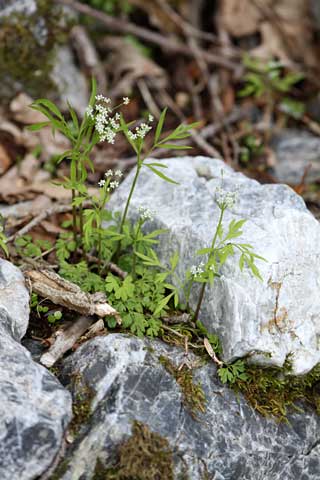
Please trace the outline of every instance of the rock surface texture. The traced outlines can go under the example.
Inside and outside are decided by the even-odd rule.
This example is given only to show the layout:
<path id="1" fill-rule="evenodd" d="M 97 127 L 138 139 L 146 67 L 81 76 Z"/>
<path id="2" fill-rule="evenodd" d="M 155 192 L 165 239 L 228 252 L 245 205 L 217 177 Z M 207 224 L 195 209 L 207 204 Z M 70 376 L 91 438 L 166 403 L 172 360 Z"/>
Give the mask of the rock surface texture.
<path id="1" fill-rule="evenodd" d="M 299 184 L 307 167 L 311 166 L 307 175 L 308 181 L 314 181 L 320 178 L 320 141 L 319 137 L 309 133 L 292 129 L 293 130 L 282 130 L 279 134 L 274 136 L 272 140 L 271 145 L 276 155 L 277 160 L 274 169 L 274 173 L 277 179 L 282 182 L 287 183 Z"/>
<path id="2" fill-rule="evenodd" d="M 157 342 L 152 342 L 118 334 L 112 334 L 105 337 L 100 337 L 86 343 L 65 361 L 63 371 L 66 382 L 77 372 L 81 382 L 72 387 L 74 398 L 81 393 L 83 386 L 91 391 L 91 416 L 87 424 L 82 427 L 69 451 L 67 464 L 58 478 L 62 480 L 90 480 L 96 478 L 109 478 L 105 471 L 114 463 L 117 447 L 131 435 L 133 421 L 137 420 L 148 426 L 150 430 L 167 439 L 173 452 L 175 480 L 255 480 L 318 480 L 320 468 L 319 445 L 320 419 L 308 409 L 303 416 L 296 414 L 289 417 L 289 424 L 279 424 L 258 415 L 244 400 L 222 385 L 217 379 L 215 366 L 209 363 L 194 370 L 194 382 L 201 384 L 207 399 L 206 411 L 193 417 L 184 402 L 184 394 L 177 382 L 159 360 L 160 356 L 168 358 L 177 366 L 183 361 L 184 352 L 180 349 Z"/>
<path id="3" fill-rule="evenodd" d="M 64 431 L 71 417 L 71 396 L 59 383 L 54 376 L 43 367 L 33 362 L 30 354 L 19 342 L 25 333 L 28 325 L 29 313 L 29 295 L 24 283 L 24 279 L 19 269 L 8 262 L 0 259 L 0 419 L 0 480 L 33 480 L 47 470 L 53 461 L 61 446 Z"/>
<path id="4" fill-rule="evenodd" d="M 292 354 L 294 374 L 304 374 L 320 361 L 319 339 L 320 335 L 320 224 L 306 208 L 303 199 L 286 185 L 263 185 L 236 172 L 219 160 L 202 157 L 183 157 L 163 161 L 167 168 L 164 173 L 180 183 L 175 185 L 163 181 L 147 169 L 143 169 L 133 196 L 129 214 L 131 218 L 137 218 L 139 205 L 143 205 L 156 210 L 155 220 L 147 225 L 147 229 L 166 228 L 169 233 L 162 235 L 158 249 L 160 257 L 165 263 L 176 250 L 180 253 L 180 261 L 177 271 L 180 278 L 184 278 L 186 270 L 203 259 L 195 254 L 200 248 L 209 247 L 217 224 L 219 210 L 214 200 L 215 190 L 220 186 L 229 191 L 239 190 L 239 199 L 234 208 L 225 215 L 224 226 L 228 225 L 231 219 L 248 219 L 243 228 L 242 243 L 251 243 L 256 253 L 264 257 L 268 262 L 257 261 L 263 279 L 262 283 L 247 270 L 240 272 L 237 256 L 228 261 L 223 267 L 221 276 L 211 288 L 207 288 L 200 318 L 210 332 L 217 333 L 222 341 L 224 358 L 227 362 L 251 353 L 255 362 L 282 366 L 288 354 Z M 133 177 L 133 171 L 112 197 L 110 207 L 119 210 L 123 208 Z M 194 288 L 191 297 L 191 306 L 195 308 L 199 291 Z M 220 179 L 223 170 L 223 183 Z"/>

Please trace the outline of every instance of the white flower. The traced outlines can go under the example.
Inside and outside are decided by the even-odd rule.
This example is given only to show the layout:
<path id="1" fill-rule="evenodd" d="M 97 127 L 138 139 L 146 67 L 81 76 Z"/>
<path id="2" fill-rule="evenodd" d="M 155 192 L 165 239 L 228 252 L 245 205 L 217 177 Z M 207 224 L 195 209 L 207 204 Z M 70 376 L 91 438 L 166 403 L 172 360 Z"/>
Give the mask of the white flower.
<path id="1" fill-rule="evenodd" d="M 132 132 L 133 131 L 128 131 L 127 136 L 128 134 L 129 139 L 133 141 L 137 139 L 137 135 Z"/>
<path id="2" fill-rule="evenodd" d="M 103 187 L 105 185 L 106 181 L 103 179 L 98 182 L 99 187 Z"/>
<path id="3" fill-rule="evenodd" d="M 153 122 L 154 118 L 150 113 L 148 116 L 148 121 L 149 123 Z"/>
<path id="4" fill-rule="evenodd" d="M 142 123 L 140 126 L 136 127 L 136 134 L 139 138 L 143 139 L 146 135 L 152 128 L 151 126 L 145 123 Z"/>
<path id="5" fill-rule="evenodd" d="M 110 182 L 110 189 L 114 189 L 118 187 L 119 186 L 119 182 L 117 181 L 114 181 Z"/>
<path id="6" fill-rule="evenodd" d="M 113 176 L 113 172 L 110 168 L 105 174 L 105 177 L 112 177 Z"/>
<path id="7" fill-rule="evenodd" d="M 107 104 L 109 104 L 111 101 L 111 99 L 100 94 L 99 94 L 95 96 L 96 101 L 102 101 L 106 103 Z"/>
<path id="8" fill-rule="evenodd" d="M 130 103 L 130 99 L 127 97 L 123 97 L 123 103 L 124 105 L 128 105 Z"/>
<path id="9" fill-rule="evenodd" d="M 85 112 L 88 117 L 92 119 L 94 119 L 94 112 L 93 107 L 89 105 L 86 109 Z"/>
<path id="10" fill-rule="evenodd" d="M 123 176 L 123 172 L 120 170 L 116 170 L 114 174 L 116 177 L 121 178 Z"/>
<path id="11" fill-rule="evenodd" d="M 202 262 L 197 266 L 195 265 L 191 266 L 190 271 L 190 273 L 194 276 L 198 276 L 202 274 L 204 272 L 205 266 L 204 262 Z"/>
<path id="12" fill-rule="evenodd" d="M 238 196 L 238 191 L 230 192 L 224 190 L 220 187 L 217 187 L 215 193 L 215 200 L 217 204 L 218 204 L 220 208 L 232 208 L 235 204 L 237 200 Z"/>
<path id="13" fill-rule="evenodd" d="M 139 207 L 140 218 L 143 220 L 153 220 L 155 213 L 156 212 L 146 207 L 142 206 Z"/>
<path id="14" fill-rule="evenodd" d="M 197 276 L 197 266 L 193 265 L 194 266 L 191 266 L 190 270 L 191 274 L 195 276 L 196 274 Z"/>

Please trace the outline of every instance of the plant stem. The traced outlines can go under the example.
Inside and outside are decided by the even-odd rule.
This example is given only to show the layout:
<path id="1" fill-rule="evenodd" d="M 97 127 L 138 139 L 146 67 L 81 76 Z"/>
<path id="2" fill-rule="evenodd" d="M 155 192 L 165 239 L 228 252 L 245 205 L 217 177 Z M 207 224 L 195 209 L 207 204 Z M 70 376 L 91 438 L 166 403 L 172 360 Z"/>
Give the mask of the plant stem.
<path id="1" fill-rule="evenodd" d="M 220 230 L 225 209 L 221 207 L 220 214 L 218 224 L 216 228 L 215 234 L 212 241 L 211 248 L 211 252 L 209 256 L 209 260 L 211 259 L 214 254 L 214 250 L 216 241 L 218 236 L 218 233 Z M 199 297 L 193 321 L 197 322 L 204 295 L 207 283 L 206 281 L 205 283 L 203 283 L 201 288 Z"/>
<path id="2" fill-rule="evenodd" d="M 98 271 L 101 276 L 101 261 L 102 251 L 101 253 L 102 247 L 102 240 L 101 231 L 99 231 L 98 238 Z M 101 226 L 100 225 L 99 230 L 101 229 Z"/>
<path id="3" fill-rule="evenodd" d="M 139 175 L 142 165 L 142 163 L 140 159 L 140 155 L 138 155 L 137 162 L 137 167 L 136 171 L 127 200 L 124 211 L 121 221 L 119 229 L 119 233 L 122 234 L 123 228 L 127 215 L 130 203 Z M 119 239 L 117 246 L 114 256 L 115 260 L 117 260 L 119 256 L 120 252 L 121 239 L 120 241 Z"/>
<path id="4" fill-rule="evenodd" d="M 137 182 L 142 164 L 141 165 L 138 157 L 137 168 L 134 179 L 132 183 L 128 198 L 127 199 L 126 205 L 125 208 L 121 221 L 119 231 L 120 235 L 122 232 L 123 228 L 127 215 L 131 199 Z"/>
<path id="5" fill-rule="evenodd" d="M 75 205 L 72 205 L 72 220 L 73 232 L 73 236 L 75 244 L 77 244 L 77 233 L 76 216 L 76 209 Z M 74 189 L 72 189 L 72 203 L 74 202 L 76 193 Z"/>

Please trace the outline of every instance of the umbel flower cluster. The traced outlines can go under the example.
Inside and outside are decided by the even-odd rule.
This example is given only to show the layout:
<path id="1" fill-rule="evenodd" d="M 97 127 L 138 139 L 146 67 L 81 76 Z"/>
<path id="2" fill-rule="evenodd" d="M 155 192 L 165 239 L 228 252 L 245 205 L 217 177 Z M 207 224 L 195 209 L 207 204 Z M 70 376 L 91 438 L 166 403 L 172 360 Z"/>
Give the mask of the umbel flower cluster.
<path id="1" fill-rule="evenodd" d="M 238 197 L 238 191 L 231 192 L 225 190 L 220 187 L 217 187 L 215 191 L 215 200 L 219 207 L 225 209 L 227 208 L 230 209 L 236 204 Z"/>
<path id="2" fill-rule="evenodd" d="M 96 102 L 94 106 L 88 106 L 86 110 L 86 115 L 93 120 L 97 134 L 98 132 L 100 142 L 108 141 L 106 143 L 114 144 L 117 133 L 120 131 L 120 123 L 121 115 L 116 110 L 123 105 L 128 105 L 131 100 L 127 97 L 123 97 L 122 102 L 115 107 L 111 108 L 111 99 L 100 94 L 95 96 Z M 143 122 L 139 126 L 135 127 L 134 131 L 128 130 L 128 137 L 132 140 L 143 139 L 152 128 L 150 124 L 153 120 L 153 116 L 149 114 L 147 123 Z"/>
<path id="3" fill-rule="evenodd" d="M 107 178 L 103 179 L 102 179 L 98 182 L 98 186 L 102 188 L 102 187 L 106 187 L 107 191 L 113 190 L 119 186 L 119 181 L 117 180 L 112 180 L 112 176 L 113 177 L 120 179 L 123 175 L 122 170 L 118 170 L 114 171 L 110 169 L 103 175 Z"/>

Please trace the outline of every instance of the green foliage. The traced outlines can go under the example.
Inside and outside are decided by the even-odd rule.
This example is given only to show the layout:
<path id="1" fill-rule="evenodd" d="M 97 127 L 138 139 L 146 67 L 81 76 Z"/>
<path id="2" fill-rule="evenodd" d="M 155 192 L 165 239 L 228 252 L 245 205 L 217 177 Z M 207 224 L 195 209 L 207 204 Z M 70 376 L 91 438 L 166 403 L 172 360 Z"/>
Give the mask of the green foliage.
<path id="1" fill-rule="evenodd" d="M 253 407 L 261 414 L 265 416 L 271 416 L 280 421 L 284 421 L 288 422 L 288 414 L 293 411 L 302 411 L 297 403 L 304 401 L 311 405 L 320 415 L 320 364 L 314 367 L 307 375 L 297 376 L 292 375 L 292 370 L 289 358 L 283 368 L 275 367 L 264 367 L 250 364 L 246 364 L 245 369 L 246 378 L 237 377 L 232 385 L 235 390 L 242 393 Z"/>
<path id="2" fill-rule="evenodd" d="M 203 248 L 196 252 L 199 255 L 205 255 L 206 261 L 202 261 L 198 266 L 192 266 L 187 273 L 187 279 L 190 283 L 185 289 L 188 304 L 192 284 L 196 282 L 202 284 L 198 302 L 193 320 L 197 321 L 204 296 L 205 288 L 208 283 L 213 284 L 215 278 L 220 276 L 220 269 L 226 263 L 229 258 L 234 256 L 237 252 L 239 254 L 239 267 L 242 272 L 245 265 L 257 279 L 262 280 L 259 270 L 255 263 L 257 260 L 266 261 L 264 258 L 254 253 L 253 248 L 250 244 L 236 242 L 235 240 L 243 234 L 242 228 L 247 220 L 243 219 L 237 221 L 233 219 L 230 222 L 227 230 L 225 231 L 223 224 L 224 215 L 226 210 L 233 207 L 236 201 L 236 193 L 227 192 L 218 187 L 215 198 L 216 203 L 220 210 L 220 214 L 210 247 Z"/>
<path id="3" fill-rule="evenodd" d="M 253 134 L 248 134 L 242 139 L 241 146 L 240 158 L 243 163 L 247 163 L 252 159 L 259 156 L 263 153 L 264 149 L 264 146 L 261 140 L 257 135 Z"/>
<path id="4" fill-rule="evenodd" d="M 196 323 L 197 328 L 201 336 L 206 337 L 211 345 L 215 353 L 218 355 L 222 353 L 222 349 L 219 337 L 218 336 L 214 334 L 210 334 L 200 320 L 197 320 Z"/>
<path id="5" fill-rule="evenodd" d="M 34 240 L 30 235 L 25 235 L 20 237 L 15 240 L 15 246 L 18 254 L 22 257 L 36 258 L 41 256 L 43 252 L 44 252 L 52 248 L 52 243 L 47 240 L 38 239 Z"/>
<path id="6" fill-rule="evenodd" d="M 218 370 L 218 375 L 222 383 L 227 383 L 232 384 L 236 382 L 237 380 L 241 380 L 245 381 L 250 377 L 245 373 L 246 367 L 244 361 L 238 360 L 229 364 L 225 364 L 220 368 Z"/>
<path id="7" fill-rule="evenodd" d="M 129 14 L 133 8 L 128 0 L 82 0 L 82 3 L 85 3 L 92 7 L 100 10 L 108 14 L 116 14 L 120 12 Z"/>
<path id="8" fill-rule="evenodd" d="M 237 93 L 241 97 L 253 96 L 257 98 L 263 98 L 270 104 L 278 103 L 280 110 L 295 118 L 299 118 L 304 114 L 305 108 L 304 104 L 287 96 L 300 81 L 304 79 L 305 75 L 299 72 L 286 72 L 282 63 L 277 61 L 272 61 L 264 62 L 256 58 L 245 55 L 243 62 L 248 71 L 244 77 L 244 87 Z"/>
<path id="9" fill-rule="evenodd" d="M 47 318 L 49 323 L 54 324 L 60 321 L 61 321 L 63 316 L 61 311 L 59 310 L 57 310 L 49 314 Z"/>
<path id="10" fill-rule="evenodd" d="M 8 258 L 9 254 L 9 252 L 6 244 L 7 242 L 7 240 L 4 229 L 4 220 L 1 214 L 0 215 L 0 250 L 2 250 Z"/>

